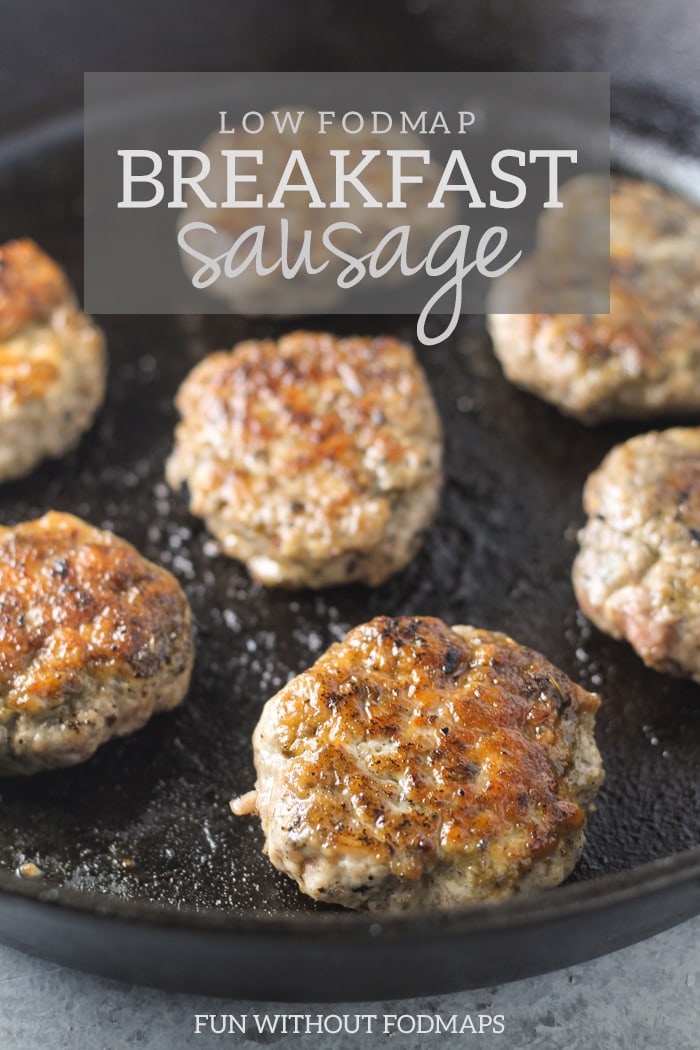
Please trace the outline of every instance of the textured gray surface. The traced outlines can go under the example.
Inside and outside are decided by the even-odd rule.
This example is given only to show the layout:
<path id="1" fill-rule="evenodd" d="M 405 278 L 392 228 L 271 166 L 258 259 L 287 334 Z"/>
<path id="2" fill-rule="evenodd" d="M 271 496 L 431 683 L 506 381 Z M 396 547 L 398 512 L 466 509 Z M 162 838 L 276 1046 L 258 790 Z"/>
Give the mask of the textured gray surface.
<path id="1" fill-rule="evenodd" d="M 605 958 L 555 973 L 505 986 L 421 1000 L 337 1006 L 291 1006 L 237 1002 L 169 994 L 151 989 L 131 987 L 70 971 L 0 946 L 0 1050 L 121 1050 L 132 1047 L 154 1050 L 181 1050 L 185 1048 L 240 1047 L 263 1043 L 318 1050 L 352 1050 L 357 1047 L 392 1047 L 410 1050 L 439 1045 L 444 1050 L 466 1046 L 546 1050 L 654 1050 L 696 1050 L 700 1045 L 700 917 L 666 933 Z M 247 1014 L 250 1027 L 253 1013 L 377 1014 L 380 1028 L 385 1014 L 459 1015 L 485 1013 L 506 1015 L 504 1035 L 326 1036 L 194 1035 L 194 1014 Z"/>

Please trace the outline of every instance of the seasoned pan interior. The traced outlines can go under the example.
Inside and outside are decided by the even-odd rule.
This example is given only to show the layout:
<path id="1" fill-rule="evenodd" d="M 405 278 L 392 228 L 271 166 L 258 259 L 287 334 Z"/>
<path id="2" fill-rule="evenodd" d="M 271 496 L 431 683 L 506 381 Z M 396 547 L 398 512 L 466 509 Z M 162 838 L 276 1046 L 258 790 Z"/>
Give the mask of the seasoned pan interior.
<path id="1" fill-rule="evenodd" d="M 501 630 L 545 653 L 584 686 L 598 690 L 604 698 L 597 729 L 608 777 L 590 821 L 587 850 L 572 880 L 591 880 L 696 845 L 700 840 L 700 687 L 646 670 L 627 644 L 614 642 L 588 627 L 577 611 L 569 577 L 581 516 L 581 484 L 612 444 L 645 427 L 630 425 L 587 429 L 506 383 L 492 354 L 481 317 L 465 318 L 452 341 L 420 354 L 445 423 L 447 480 L 438 520 L 410 568 L 376 591 L 358 587 L 292 594 L 265 590 L 251 583 L 242 567 L 215 554 L 204 530 L 187 512 L 184 497 L 167 491 L 162 473 L 176 419 L 172 398 L 181 380 L 201 355 L 248 337 L 277 335 L 290 324 L 267 319 L 124 316 L 102 318 L 112 359 L 107 402 L 95 426 L 74 454 L 0 490 L 0 520 L 8 525 L 55 508 L 78 514 L 97 526 L 112 528 L 180 578 L 192 604 L 198 630 L 198 657 L 190 696 L 178 713 L 159 717 L 133 737 L 104 746 L 87 764 L 70 770 L 0 781 L 0 866 L 10 870 L 31 859 L 51 882 L 132 899 L 247 913 L 287 914 L 321 910 L 274 870 L 260 853 L 261 836 L 255 821 L 232 818 L 227 800 L 253 785 L 250 735 L 264 701 L 350 626 L 378 614 L 427 614 Z M 82 148 L 76 124 L 0 152 L 0 239 L 30 235 L 63 264 L 79 288 L 82 258 Z M 409 317 L 313 318 L 304 325 L 346 333 L 390 332 L 412 340 L 415 326 Z"/>

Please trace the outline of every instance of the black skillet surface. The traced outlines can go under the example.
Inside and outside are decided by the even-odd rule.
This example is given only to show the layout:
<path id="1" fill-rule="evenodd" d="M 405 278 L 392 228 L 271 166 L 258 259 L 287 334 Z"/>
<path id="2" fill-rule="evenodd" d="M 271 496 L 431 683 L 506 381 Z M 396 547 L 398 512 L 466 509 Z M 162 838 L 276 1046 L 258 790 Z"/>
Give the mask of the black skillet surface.
<path id="1" fill-rule="evenodd" d="M 224 317 L 115 317 L 102 319 L 110 347 L 111 373 L 106 406 L 77 452 L 0 491 L 0 520 L 5 524 L 40 515 L 50 507 L 73 512 L 124 536 L 180 578 L 192 603 L 198 631 L 198 657 L 191 692 L 181 711 L 158 718 L 133 738 L 111 743 L 81 768 L 0 782 L 0 933 L 10 942 L 61 961 L 121 978 L 202 992 L 282 999 L 356 999 L 434 992 L 516 978 L 591 957 L 650 934 L 700 910 L 700 696 L 697 686 L 647 671 L 628 647 L 591 630 L 577 611 L 569 579 L 584 480 L 612 444 L 634 433 L 634 426 L 585 429 L 504 382 L 480 318 L 465 318 L 451 342 L 421 353 L 443 419 L 446 435 L 446 482 L 439 517 L 418 557 L 405 572 L 375 591 L 357 587 L 291 594 L 262 590 L 236 563 L 216 556 L 204 530 L 162 480 L 176 417 L 172 400 L 179 383 L 202 354 L 247 337 L 278 335 L 285 322 Z M 427 614 L 501 630 L 541 650 L 582 684 L 603 693 L 598 736 L 608 776 L 590 823 L 587 850 L 569 886 L 494 908 L 385 920 L 315 906 L 263 858 L 257 823 L 231 817 L 227 800 L 253 785 L 250 735 L 264 701 L 352 625 L 378 614 Z M 29 234 L 61 261 L 79 287 L 81 273 L 81 147 L 78 124 L 69 121 L 0 151 L 0 240 Z M 314 318 L 308 326 L 346 332 L 386 331 L 413 339 L 412 318 Z M 35 861 L 45 878 L 28 883 L 14 873 L 25 860 Z"/>

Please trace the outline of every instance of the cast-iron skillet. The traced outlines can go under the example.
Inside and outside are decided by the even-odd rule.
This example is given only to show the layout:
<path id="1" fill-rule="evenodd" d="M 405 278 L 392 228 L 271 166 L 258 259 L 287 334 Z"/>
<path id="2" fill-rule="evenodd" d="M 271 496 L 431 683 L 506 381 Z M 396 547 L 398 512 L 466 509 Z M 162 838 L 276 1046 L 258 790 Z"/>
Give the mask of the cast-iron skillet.
<path id="1" fill-rule="evenodd" d="M 53 506 L 113 529 L 177 574 L 188 592 L 198 626 L 198 657 L 191 693 L 179 712 L 158 718 L 134 737 L 107 745 L 84 767 L 0 783 L 0 935 L 15 946 L 82 968 L 174 989 L 272 999 L 341 1000 L 424 994 L 509 980 L 583 960 L 643 938 L 700 911 L 700 708 L 698 686 L 647 671 L 629 648 L 590 629 L 577 611 L 569 580 L 583 482 L 611 445 L 644 427 L 631 425 L 586 429 L 504 382 L 480 318 L 465 318 L 451 342 L 421 353 L 445 424 L 447 478 L 439 517 L 419 556 L 405 572 L 374 592 L 358 587 L 292 594 L 262 591 L 235 562 L 212 556 L 205 532 L 163 483 L 163 464 L 171 445 L 176 387 L 202 354 L 246 337 L 280 334 L 285 322 L 227 317 L 143 317 L 103 318 L 112 361 L 107 403 L 77 452 L 0 491 L 0 519 L 4 524 L 36 516 Z M 603 693 L 598 736 L 607 771 L 583 859 L 568 885 L 530 898 L 457 912 L 388 918 L 341 912 L 311 903 L 261 855 L 258 824 L 230 816 L 227 800 L 253 784 L 249 737 L 264 700 L 350 626 L 378 614 L 428 614 L 502 630 L 541 650 L 583 684 Z M 80 288 L 82 244 L 80 122 L 72 115 L 44 123 L 0 142 L 0 239 L 31 235 L 62 263 Z M 616 94 L 617 128 L 663 148 L 640 151 L 634 138 L 622 138 L 624 163 L 686 185 L 693 176 L 682 157 L 697 152 L 698 121 L 692 112 L 649 91 Z M 305 319 L 306 326 L 343 332 L 390 332 L 413 338 L 412 317 Z M 14 871 L 28 859 L 45 872 L 41 880 L 24 881 Z"/>

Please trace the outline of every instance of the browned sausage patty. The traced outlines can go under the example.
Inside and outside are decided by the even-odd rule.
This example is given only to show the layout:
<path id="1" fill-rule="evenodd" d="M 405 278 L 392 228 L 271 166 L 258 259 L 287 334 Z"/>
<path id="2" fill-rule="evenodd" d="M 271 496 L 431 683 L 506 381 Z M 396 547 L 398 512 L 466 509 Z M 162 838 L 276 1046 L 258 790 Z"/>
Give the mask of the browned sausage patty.
<path id="1" fill-rule="evenodd" d="M 0 246 L 0 481 L 20 476 L 30 471 L 45 457 L 59 457 L 75 445 L 84 431 L 90 426 L 104 396 L 107 364 L 104 340 L 100 331 L 78 307 L 62 270 L 30 240 L 18 240 Z"/>
<path id="2" fill-rule="evenodd" d="M 40 519 L 0 530 L 0 773 L 23 773 L 75 764 L 89 758 L 98 746 L 113 736 L 123 736 L 143 726 L 152 714 L 178 706 L 187 691 L 193 660 L 193 640 L 189 605 L 176 579 L 168 572 L 143 558 L 130 544 L 111 533 L 101 531 L 68 514 L 49 512 Z"/>
<path id="3" fill-rule="evenodd" d="M 267 585 L 319 587 L 356 580 L 376 585 L 409 563 L 434 515 L 441 485 L 441 426 L 427 382 L 409 346 L 391 337 L 339 339 L 329 334 L 295 332 L 277 341 L 243 342 L 232 351 L 212 354 L 195 367 L 180 389 L 176 402 L 183 418 L 176 431 L 175 449 L 167 465 L 167 478 L 173 488 L 187 482 L 192 513 L 202 517 L 227 554 L 245 562 L 254 578 Z"/>
<path id="4" fill-rule="evenodd" d="M 638 436 L 614 448 L 589 478 L 584 491 L 584 507 L 590 518 L 579 536 L 580 550 L 574 565 L 573 580 L 580 607 L 597 626 L 614 637 L 628 639 L 647 665 L 664 672 L 688 676 L 700 682 L 700 428 L 676 428 Z"/>
<path id="5" fill-rule="evenodd" d="M 537 293 L 535 270 L 529 270 L 534 282 L 514 290 L 522 313 L 490 313 L 489 326 L 497 354 L 509 379 L 558 406 L 562 411 L 588 423 L 624 417 L 640 418 L 699 409 L 700 405 L 700 210 L 688 201 L 653 184 L 624 177 L 614 177 L 610 201 L 610 313 L 593 315 L 532 313 L 533 296 Z M 593 192 L 590 178 L 574 179 L 565 188 L 573 207 L 585 211 L 589 194 Z M 567 261 L 562 258 L 562 270 L 566 273 Z"/>
<path id="6" fill-rule="evenodd" d="M 231 134 L 216 131 L 200 147 L 210 160 L 210 173 L 198 184 L 217 206 L 209 208 L 189 186 L 185 193 L 186 208 L 180 213 L 180 228 L 200 223 L 212 229 L 187 230 L 186 242 L 206 258 L 225 255 L 242 237 L 244 247 L 237 250 L 236 264 L 250 247 L 250 227 L 264 228 L 264 237 L 256 247 L 266 274 L 262 277 L 255 266 L 242 267 L 233 280 L 223 272 L 207 289 L 227 301 L 237 313 L 298 315 L 325 312 L 339 307 L 348 291 L 336 283 L 347 264 L 322 247 L 322 234 L 329 223 L 327 209 L 310 208 L 310 194 L 290 191 L 283 195 L 284 211 L 268 208 L 293 150 L 301 151 L 321 201 L 335 201 L 338 189 L 336 151 L 347 152 L 348 134 L 333 122 L 320 135 L 321 115 L 307 107 L 296 132 L 288 127 L 281 132 L 272 113 L 265 114 L 265 125 L 260 131 L 248 132 L 240 126 L 235 133 L 236 148 L 263 152 L 263 165 L 244 158 L 237 169 L 253 177 L 255 183 L 237 187 L 238 200 L 261 198 L 262 209 L 251 212 L 249 208 L 219 206 L 231 196 L 227 160 L 222 151 L 231 150 Z M 412 256 L 421 260 L 441 232 L 457 220 L 457 209 L 450 193 L 445 194 L 441 209 L 427 208 L 437 190 L 442 170 L 438 163 L 415 161 L 415 172 L 420 172 L 421 182 L 402 184 L 403 221 L 410 217 Z M 352 134 L 352 148 L 345 170 L 351 171 L 366 152 L 380 150 L 361 171 L 360 181 L 377 201 L 385 203 L 394 197 L 394 162 L 388 150 L 425 150 L 428 144 L 420 135 L 396 127 L 377 136 L 367 129 Z M 386 207 L 367 207 L 364 195 L 350 185 L 340 192 L 347 206 L 336 214 L 345 228 L 335 228 L 331 239 L 339 252 L 346 251 L 352 259 L 375 247 L 395 225 Z M 304 244 L 312 275 L 304 264 L 296 269 L 292 280 L 285 277 L 278 260 L 285 257 L 293 267 Z M 190 278 L 200 270 L 202 262 L 183 250 L 181 260 Z M 382 286 L 396 285 L 405 279 L 395 266 L 382 279 Z M 278 111 L 281 121 L 299 112 L 293 107 Z M 281 232 L 281 218 L 287 227 L 286 237 Z"/>
<path id="7" fill-rule="evenodd" d="M 462 626 L 451 629 L 439 619 L 418 617 L 379 617 L 354 629 L 266 704 L 253 737 L 257 790 L 231 804 L 235 813 L 258 812 L 270 861 L 312 897 L 354 908 L 402 910 L 423 907 L 446 907 L 493 899 L 561 882 L 575 866 L 584 845 L 585 809 L 603 780 L 603 769 L 592 731 L 599 698 L 576 685 L 541 655 L 498 633 Z"/>

